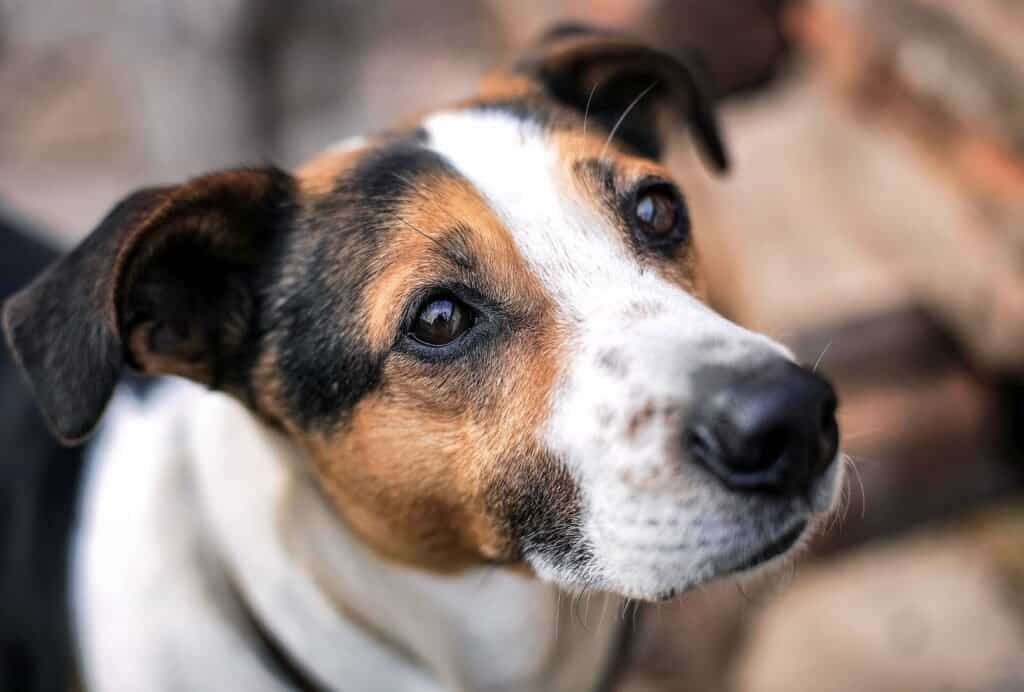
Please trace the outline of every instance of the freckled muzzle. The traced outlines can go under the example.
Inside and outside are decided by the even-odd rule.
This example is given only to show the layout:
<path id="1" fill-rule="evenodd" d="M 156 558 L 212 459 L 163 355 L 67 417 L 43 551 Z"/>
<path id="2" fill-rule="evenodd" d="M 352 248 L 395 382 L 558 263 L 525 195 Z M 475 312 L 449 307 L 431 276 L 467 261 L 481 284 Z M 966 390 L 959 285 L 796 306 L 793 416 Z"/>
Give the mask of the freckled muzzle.
<path id="1" fill-rule="evenodd" d="M 695 404 L 686 427 L 683 443 L 688 458 L 715 474 L 730 490 L 781 494 L 807 494 L 833 461 L 838 450 L 838 429 L 835 417 L 837 402 L 833 387 L 821 377 L 788 361 L 780 359 L 736 374 L 706 392 L 695 392 Z"/>

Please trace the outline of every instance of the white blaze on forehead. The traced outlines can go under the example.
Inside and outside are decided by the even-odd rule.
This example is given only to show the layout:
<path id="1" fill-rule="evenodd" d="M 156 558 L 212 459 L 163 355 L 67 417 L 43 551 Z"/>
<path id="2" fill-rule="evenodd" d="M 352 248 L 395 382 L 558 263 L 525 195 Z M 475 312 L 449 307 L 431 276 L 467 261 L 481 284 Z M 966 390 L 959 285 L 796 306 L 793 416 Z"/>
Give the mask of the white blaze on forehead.
<path id="1" fill-rule="evenodd" d="M 583 328 L 619 322 L 620 313 L 641 302 L 649 308 L 672 308 L 681 319 L 675 330 L 686 329 L 692 332 L 689 336 L 747 334 L 716 315 L 695 298 L 649 269 L 645 270 L 599 200 L 587 197 L 581 186 L 572 184 L 572 163 L 543 126 L 497 111 L 451 111 L 432 115 L 422 124 L 430 137 L 427 146 L 444 157 L 479 190 L 510 233 L 529 267 L 538 275 L 551 294 L 560 317 Z"/>
<path id="2" fill-rule="evenodd" d="M 579 189 L 571 183 L 571 163 L 561 156 L 553 140 L 541 126 L 500 112 L 457 111 L 437 114 L 427 119 L 423 125 L 430 137 L 428 146 L 443 156 L 480 191 L 511 234 L 527 263 L 546 285 L 563 317 L 577 318 L 597 304 L 597 295 L 613 276 L 620 282 L 626 277 L 638 275 L 638 267 L 622 240 L 600 209 L 598 200 L 584 199 Z"/>

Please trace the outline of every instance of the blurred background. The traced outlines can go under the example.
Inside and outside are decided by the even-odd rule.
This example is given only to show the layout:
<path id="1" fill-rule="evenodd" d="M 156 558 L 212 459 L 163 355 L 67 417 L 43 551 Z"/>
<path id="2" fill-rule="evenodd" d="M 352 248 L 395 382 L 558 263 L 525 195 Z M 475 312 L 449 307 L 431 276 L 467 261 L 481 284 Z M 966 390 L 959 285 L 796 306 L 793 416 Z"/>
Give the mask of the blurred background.
<path id="1" fill-rule="evenodd" d="M 0 210 L 46 239 L 65 248 L 80 239 L 122 195 L 143 185 L 173 181 L 218 167 L 269 161 L 291 167 L 342 137 L 383 128 L 410 114 L 470 94 L 482 71 L 505 60 L 555 20 L 575 18 L 621 28 L 671 52 L 695 56 L 711 74 L 734 155 L 734 172 L 726 180 L 708 177 L 680 131 L 670 158 L 689 199 L 716 306 L 737 320 L 781 339 L 838 384 L 846 449 L 853 465 L 844 511 L 798 566 L 757 582 L 720 584 L 647 611 L 624 689 L 765 692 L 872 690 L 966 692 L 1024 690 L 1024 111 L 1024 0 L 375 0 L 0 0 Z"/>

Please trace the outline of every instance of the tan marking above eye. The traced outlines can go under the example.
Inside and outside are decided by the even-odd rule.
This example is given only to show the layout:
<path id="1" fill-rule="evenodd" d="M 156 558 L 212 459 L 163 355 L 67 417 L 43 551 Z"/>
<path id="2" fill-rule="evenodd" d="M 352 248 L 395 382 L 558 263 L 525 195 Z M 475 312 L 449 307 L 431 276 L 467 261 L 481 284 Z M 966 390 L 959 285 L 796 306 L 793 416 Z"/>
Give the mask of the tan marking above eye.
<path id="1" fill-rule="evenodd" d="M 339 179 L 359 161 L 366 152 L 367 146 L 363 145 L 346 150 L 338 151 L 328 151 L 310 160 L 298 168 L 295 173 L 301 191 L 313 195 L 318 196 L 330 194 L 334 189 Z"/>
<path id="2" fill-rule="evenodd" d="M 570 183 L 580 196 L 593 201 L 594 208 L 607 217 L 609 226 L 620 229 L 623 252 L 637 252 L 628 237 L 633 221 L 624 217 L 617 200 L 644 180 L 661 180 L 668 186 L 674 178 L 670 171 L 656 161 L 626 154 L 613 143 L 605 147 L 603 138 L 591 133 L 584 136 L 581 131 L 558 132 L 551 135 L 562 159 L 566 162 Z M 692 242 L 676 257 L 669 261 L 659 261 L 653 266 L 667 279 L 699 298 L 704 299 L 703 281 L 699 271 L 699 252 Z M 606 178 L 592 174 L 597 167 L 611 169 L 614 186 L 610 200 Z M 597 163 L 598 167 L 586 164 Z"/>
<path id="3" fill-rule="evenodd" d="M 476 98 L 483 102 L 500 99 L 521 99 L 539 92 L 539 87 L 532 79 L 500 69 L 485 73 L 478 86 Z"/>
<path id="4" fill-rule="evenodd" d="M 453 176 L 436 176 L 418 181 L 416 191 L 400 206 L 395 223 L 398 227 L 387 248 L 376 258 L 372 281 L 365 291 L 365 321 L 371 346 L 384 350 L 393 342 L 404 305 L 417 290 L 455 281 L 485 284 L 490 290 L 489 298 L 500 303 L 508 302 L 529 313 L 548 299 L 534 275 L 525 265 L 510 235 L 478 193 L 468 182 Z M 472 271 L 446 258 L 439 246 L 452 231 L 464 235 L 465 249 L 476 261 Z"/>

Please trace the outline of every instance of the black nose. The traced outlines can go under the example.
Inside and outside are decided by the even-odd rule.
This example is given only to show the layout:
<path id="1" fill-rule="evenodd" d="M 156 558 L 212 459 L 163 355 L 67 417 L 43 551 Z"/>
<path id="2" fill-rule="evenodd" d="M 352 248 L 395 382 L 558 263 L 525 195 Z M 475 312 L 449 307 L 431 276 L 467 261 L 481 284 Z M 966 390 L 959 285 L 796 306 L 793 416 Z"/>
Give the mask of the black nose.
<path id="1" fill-rule="evenodd" d="M 783 493 L 803 492 L 828 468 L 838 450 L 838 429 L 835 417 L 837 401 L 833 388 L 824 379 L 787 361 L 781 360 L 737 376 L 705 393 L 698 392 L 697 404 L 690 418 L 685 438 L 690 457 L 716 475 L 731 489 Z"/>

